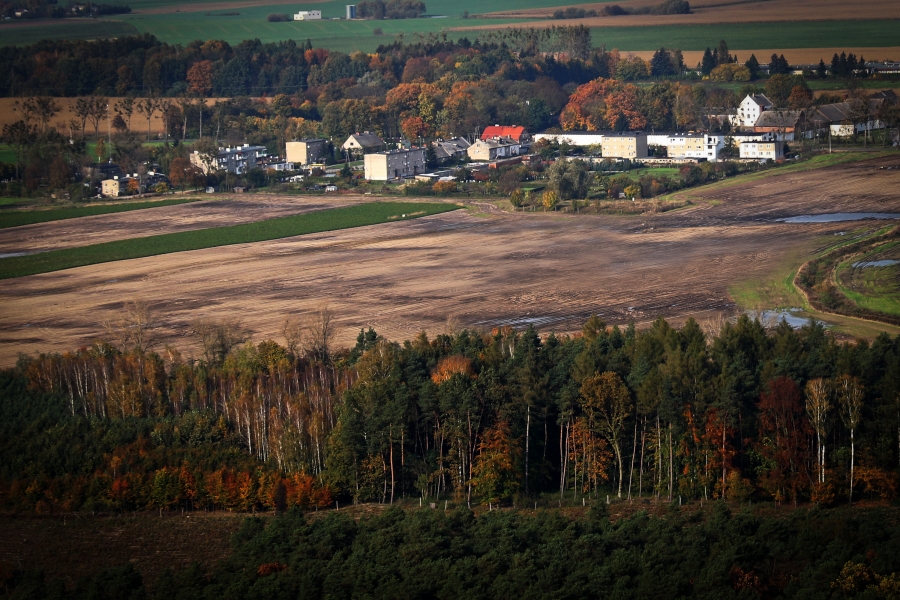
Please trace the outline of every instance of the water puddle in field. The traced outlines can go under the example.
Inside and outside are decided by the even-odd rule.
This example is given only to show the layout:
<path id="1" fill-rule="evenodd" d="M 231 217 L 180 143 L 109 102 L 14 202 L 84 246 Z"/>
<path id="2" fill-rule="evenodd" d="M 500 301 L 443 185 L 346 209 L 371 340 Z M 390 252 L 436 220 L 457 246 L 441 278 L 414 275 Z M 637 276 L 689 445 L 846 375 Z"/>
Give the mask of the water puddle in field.
<path id="1" fill-rule="evenodd" d="M 884 260 L 868 261 L 860 261 L 852 264 L 852 267 L 857 268 L 865 268 L 874 267 L 872 268 L 891 266 L 895 265 L 900 264 L 900 260 L 890 259 L 882 259 Z"/>
<path id="2" fill-rule="evenodd" d="M 826 223 L 848 221 L 854 221 L 870 219 L 877 219 L 884 220 L 900 218 L 900 214 L 892 213 L 825 213 L 827 214 L 805 215 L 775 219 L 779 222 L 790 223 Z"/>
<path id="3" fill-rule="evenodd" d="M 760 321 L 768 326 L 777 326 L 783 320 L 794 329 L 798 329 L 808 324 L 809 316 L 800 316 L 800 309 L 785 309 L 780 310 L 774 310 L 762 311 L 759 315 Z M 816 320 L 820 325 L 825 323 L 822 321 Z"/>
<path id="4" fill-rule="evenodd" d="M 29 252 L 14 252 L 10 253 L 0 253 L 0 259 L 6 258 L 10 258 L 24 256 L 30 254 Z"/>

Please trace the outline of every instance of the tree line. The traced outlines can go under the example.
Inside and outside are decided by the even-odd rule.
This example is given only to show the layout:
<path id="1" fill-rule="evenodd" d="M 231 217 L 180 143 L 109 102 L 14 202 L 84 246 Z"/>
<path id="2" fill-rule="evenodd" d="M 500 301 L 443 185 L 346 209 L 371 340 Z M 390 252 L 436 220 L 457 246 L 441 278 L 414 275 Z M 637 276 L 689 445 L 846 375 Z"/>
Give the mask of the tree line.
<path id="1" fill-rule="evenodd" d="M 860 498 L 895 498 L 900 453 L 900 341 L 883 334 L 873 342 L 839 343 L 815 321 L 796 331 L 783 322 L 770 328 L 746 316 L 708 333 L 692 319 L 678 330 L 660 318 L 647 330 L 612 328 L 593 316 L 576 337 L 540 336 L 533 330 L 462 333 L 391 343 L 370 330 L 362 332 L 353 350 L 333 353 L 327 343 L 296 342 L 299 338 L 327 340 L 327 332 L 310 336 L 313 325 L 286 327 L 287 348 L 270 340 L 254 345 L 223 324 L 197 325 L 202 358 L 186 361 L 171 349 L 161 356 L 133 341 L 25 358 L 7 376 L 55 403 L 71 427 L 157 419 L 180 419 L 207 413 L 248 458 L 281 477 L 308 475 L 337 498 L 391 503 L 402 497 L 442 498 L 470 502 L 508 502 L 548 493 L 575 500 L 607 493 L 616 498 L 652 498 L 661 501 L 725 498 L 830 504 Z M 60 486 L 67 469 L 28 462 L 26 455 L 5 467 L 4 484 L 20 500 L 32 486 Z M 111 483 L 127 474 L 127 466 L 117 475 L 108 461 L 95 468 Z M 8 392 L 3 400 L 13 415 L 27 404 Z"/>

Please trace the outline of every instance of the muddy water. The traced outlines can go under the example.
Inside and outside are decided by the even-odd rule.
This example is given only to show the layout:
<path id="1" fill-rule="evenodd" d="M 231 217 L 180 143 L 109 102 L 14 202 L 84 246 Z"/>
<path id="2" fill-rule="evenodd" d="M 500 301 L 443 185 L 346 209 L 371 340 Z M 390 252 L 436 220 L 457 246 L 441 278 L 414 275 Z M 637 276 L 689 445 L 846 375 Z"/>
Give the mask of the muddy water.
<path id="1" fill-rule="evenodd" d="M 891 266 L 895 265 L 900 264 L 900 260 L 890 259 L 882 259 L 884 260 L 868 261 L 860 261 L 852 264 L 852 267 L 857 268 L 882 267 Z"/>
<path id="2" fill-rule="evenodd" d="M 871 219 L 879 219 L 883 220 L 900 218 L 900 214 L 894 213 L 851 213 L 831 213 L 811 215 L 805 215 L 776 219 L 777 222 L 792 223 L 825 223 L 862 220 Z"/>
<path id="3" fill-rule="evenodd" d="M 767 322 L 777 326 L 784 319 L 792 328 L 797 329 L 809 323 L 809 316 L 804 316 L 796 309 L 793 310 L 777 310 L 763 311 L 760 315 L 760 321 Z M 822 323 L 822 321 L 816 321 Z"/>

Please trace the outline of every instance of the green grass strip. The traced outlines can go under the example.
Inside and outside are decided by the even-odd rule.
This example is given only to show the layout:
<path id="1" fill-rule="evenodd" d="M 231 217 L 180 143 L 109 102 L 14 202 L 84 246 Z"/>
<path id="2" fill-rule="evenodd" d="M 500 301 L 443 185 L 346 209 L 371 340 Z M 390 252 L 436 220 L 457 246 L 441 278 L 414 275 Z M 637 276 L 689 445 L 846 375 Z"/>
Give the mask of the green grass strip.
<path id="1" fill-rule="evenodd" d="M 0 213 L 0 229 L 82 217 L 116 213 L 182 204 L 200 201 L 200 199 L 186 199 L 121 203 L 105 205 L 99 205 L 42 210 L 5 211 Z"/>
<path id="2" fill-rule="evenodd" d="M 0 280 L 107 262 L 140 258 L 170 253 L 202 249 L 235 244 L 259 242 L 307 234 L 371 225 L 432 215 L 459 209 L 457 205 L 445 203 L 375 202 L 364 204 L 320 211 L 250 223 L 122 240 L 66 249 L 56 250 L 30 255 L 0 259 Z"/>

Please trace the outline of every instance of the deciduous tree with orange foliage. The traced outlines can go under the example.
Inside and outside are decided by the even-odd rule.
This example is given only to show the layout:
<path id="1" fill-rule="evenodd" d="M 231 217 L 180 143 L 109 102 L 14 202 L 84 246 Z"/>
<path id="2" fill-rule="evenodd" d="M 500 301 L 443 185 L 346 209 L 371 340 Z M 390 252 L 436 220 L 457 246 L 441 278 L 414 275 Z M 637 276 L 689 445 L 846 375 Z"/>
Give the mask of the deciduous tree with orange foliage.
<path id="1" fill-rule="evenodd" d="M 811 428 L 805 415 L 801 391 L 795 382 L 787 376 L 782 376 L 770 381 L 767 391 L 761 393 L 759 405 L 759 451 L 764 459 L 763 472 L 760 481 L 765 489 L 778 501 L 789 496 L 795 504 L 807 478 L 805 474 Z"/>
<path id="2" fill-rule="evenodd" d="M 491 503 L 496 503 L 509 498 L 519 490 L 519 484 L 517 474 L 521 451 L 519 443 L 512 434 L 509 422 L 502 419 L 486 431 L 478 447 L 479 454 L 474 466 L 471 483 L 482 500 Z"/>
<path id="3" fill-rule="evenodd" d="M 612 79 L 598 78 L 577 88 L 570 97 L 560 116 L 560 122 L 564 130 L 586 130 L 593 131 L 605 129 L 643 129 L 646 125 L 646 118 L 638 109 L 638 88 L 632 84 L 627 84 Z"/>

